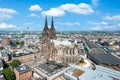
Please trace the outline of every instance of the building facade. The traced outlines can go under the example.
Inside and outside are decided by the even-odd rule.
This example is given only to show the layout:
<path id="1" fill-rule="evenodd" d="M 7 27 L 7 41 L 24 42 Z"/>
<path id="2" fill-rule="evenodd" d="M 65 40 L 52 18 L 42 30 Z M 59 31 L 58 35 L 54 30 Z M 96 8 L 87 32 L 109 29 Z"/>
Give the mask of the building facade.
<path id="1" fill-rule="evenodd" d="M 10 38 L 4 38 L 3 41 L 3 45 L 6 46 L 10 45 Z"/>
<path id="2" fill-rule="evenodd" d="M 29 66 L 25 65 L 21 65 L 19 66 L 15 68 L 14 67 L 14 71 L 16 78 L 16 80 L 32 80 L 32 71 Z"/>
<path id="3" fill-rule="evenodd" d="M 51 54 L 49 55 L 49 59 L 54 61 L 66 63 L 77 63 L 78 62 L 80 57 L 78 53 L 78 49 L 74 47 L 62 45 L 58 45 L 60 46 L 57 46 L 51 49 Z"/>
<path id="4" fill-rule="evenodd" d="M 45 24 L 42 34 L 42 39 L 43 47 L 42 45 L 43 54 L 46 58 L 46 60 L 50 60 L 59 62 L 70 63 L 76 63 L 79 59 L 80 57 L 78 53 L 78 49 L 79 48 L 75 47 L 74 46 L 71 42 L 67 41 L 63 41 L 57 40 L 56 33 L 56 31 L 54 27 L 53 17 L 52 16 L 51 26 L 50 30 L 48 27 L 47 18 L 47 16 L 45 20 Z M 71 45 L 66 45 L 69 44 Z"/>
<path id="5" fill-rule="evenodd" d="M 17 59 L 21 62 L 23 63 L 34 59 L 35 57 L 34 53 L 30 54 L 29 54 L 21 56 L 16 56 L 18 57 L 13 56 L 13 59 Z"/>

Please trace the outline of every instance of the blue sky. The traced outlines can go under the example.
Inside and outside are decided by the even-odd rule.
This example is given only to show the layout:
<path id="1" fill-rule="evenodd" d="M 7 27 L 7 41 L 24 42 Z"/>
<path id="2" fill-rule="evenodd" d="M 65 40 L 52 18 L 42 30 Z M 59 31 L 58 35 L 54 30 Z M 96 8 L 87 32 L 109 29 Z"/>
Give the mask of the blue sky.
<path id="1" fill-rule="evenodd" d="M 51 24 L 51 16 L 55 17 L 54 18 L 54 21 L 55 27 L 57 31 L 119 31 L 120 29 L 120 4 L 119 6 L 120 0 L 0 0 L 0 31 L 5 31 L 22 30 L 26 31 L 28 26 L 31 31 L 42 31 L 44 26 L 45 16 L 46 14 L 48 17 L 48 21 L 49 27 Z"/>

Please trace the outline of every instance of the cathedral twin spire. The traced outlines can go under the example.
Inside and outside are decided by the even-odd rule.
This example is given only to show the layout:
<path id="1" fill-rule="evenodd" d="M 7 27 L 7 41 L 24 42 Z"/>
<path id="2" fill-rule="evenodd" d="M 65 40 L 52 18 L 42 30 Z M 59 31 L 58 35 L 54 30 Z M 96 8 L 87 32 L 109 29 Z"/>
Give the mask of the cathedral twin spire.
<path id="1" fill-rule="evenodd" d="M 55 30 L 54 26 L 53 17 L 52 18 L 51 22 L 51 26 L 50 30 Z"/>
<path id="2" fill-rule="evenodd" d="M 44 29 L 49 29 L 48 26 L 47 17 L 46 15 L 45 24 Z"/>
<path id="3" fill-rule="evenodd" d="M 53 16 L 51 22 L 51 26 L 49 30 L 48 26 L 47 17 L 46 15 L 45 24 L 42 34 L 43 38 L 43 40 L 56 39 L 56 32 L 54 26 Z"/>

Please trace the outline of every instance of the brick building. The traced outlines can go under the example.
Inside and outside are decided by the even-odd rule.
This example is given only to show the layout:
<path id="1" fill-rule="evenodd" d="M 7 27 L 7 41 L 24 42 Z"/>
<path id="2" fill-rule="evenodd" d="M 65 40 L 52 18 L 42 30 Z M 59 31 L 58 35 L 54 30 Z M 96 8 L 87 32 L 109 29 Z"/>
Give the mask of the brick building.
<path id="1" fill-rule="evenodd" d="M 6 46 L 10 45 L 10 38 L 4 38 L 3 41 L 3 45 Z"/>
<path id="2" fill-rule="evenodd" d="M 15 58 L 13 59 L 18 59 L 19 61 L 23 63 L 34 59 L 35 55 L 32 53 L 33 54 L 29 54 L 21 56 L 16 56 L 18 57 L 12 56 Z"/>
<path id="3" fill-rule="evenodd" d="M 32 71 L 30 67 L 24 64 L 25 65 L 21 65 L 15 68 L 14 67 L 14 71 L 16 78 L 16 80 L 32 80 Z"/>

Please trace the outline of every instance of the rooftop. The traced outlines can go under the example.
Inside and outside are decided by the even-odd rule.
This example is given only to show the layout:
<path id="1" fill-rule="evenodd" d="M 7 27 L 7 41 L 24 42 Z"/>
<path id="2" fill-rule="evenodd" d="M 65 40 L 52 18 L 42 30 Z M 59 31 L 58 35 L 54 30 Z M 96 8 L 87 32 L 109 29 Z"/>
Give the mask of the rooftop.
<path id="1" fill-rule="evenodd" d="M 105 48 L 99 46 L 93 43 L 86 39 L 85 40 L 84 44 L 85 42 L 85 46 L 88 46 L 89 48 L 87 48 L 88 52 L 86 52 L 89 57 L 95 62 L 98 64 L 104 64 L 112 66 L 115 66 L 120 65 L 120 59 L 119 59 L 111 54 L 110 51 L 106 50 L 105 49 Z M 90 46 L 88 45 L 92 45 L 92 47 Z M 90 48 L 90 50 L 88 49 Z M 96 46 L 97 46 L 97 47 L 96 48 Z"/>
<path id="2" fill-rule="evenodd" d="M 87 45 L 90 49 L 94 48 L 98 48 L 99 47 L 95 44 L 91 42 L 85 38 L 84 38 Z"/>
<path id="3" fill-rule="evenodd" d="M 113 80 L 114 79 L 119 80 L 120 78 L 120 72 L 110 69 L 100 66 L 95 65 L 96 69 L 94 70 L 92 70 L 78 66 L 74 65 L 71 65 L 71 67 L 65 74 L 66 77 L 69 77 L 75 80 L 77 80 L 77 79 L 74 75 L 70 74 L 73 73 L 75 69 L 78 69 L 85 72 L 83 73 L 81 73 L 83 74 L 77 77 L 81 80 Z"/>
<path id="4" fill-rule="evenodd" d="M 56 46 L 62 45 L 67 46 L 72 46 L 72 43 L 70 41 L 66 40 L 51 40 L 51 43 L 52 41 L 55 45 Z"/>
<path id="5" fill-rule="evenodd" d="M 79 69 L 71 68 L 66 72 L 68 73 L 75 77 L 78 77 L 80 76 L 85 72 Z"/>
<path id="6" fill-rule="evenodd" d="M 50 61 L 43 64 L 39 64 L 41 65 L 36 66 L 36 70 L 37 69 L 48 76 L 51 76 L 63 70 L 68 67 L 68 65 L 63 63 L 57 63 L 53 61 Z"/>
<path id="7" fill-rule="evenodd" d="M 15 68 L 20 74 L 22 74 L 26 72 L 31 71 L 31 68 L 27 65 L 23 64 Z"/>

